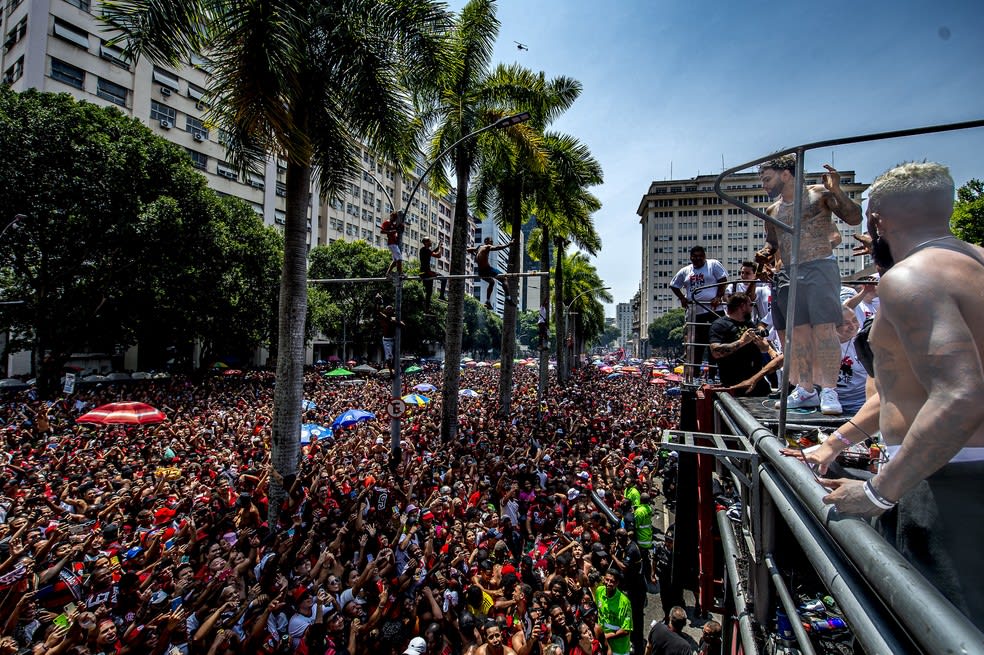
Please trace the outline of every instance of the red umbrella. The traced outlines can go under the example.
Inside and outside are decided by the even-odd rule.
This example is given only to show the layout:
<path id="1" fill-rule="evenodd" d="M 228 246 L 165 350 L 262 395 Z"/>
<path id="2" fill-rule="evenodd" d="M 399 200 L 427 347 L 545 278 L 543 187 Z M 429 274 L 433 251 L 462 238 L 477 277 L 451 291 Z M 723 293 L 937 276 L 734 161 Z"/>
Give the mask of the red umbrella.
<path id="1" fill-rule="evenodd" d="M 227 376 L 242 375 L 244 371 L 237 369 L 225 369 L 222 373 L 223 376 Z"/>
<path id="2" fill-rule="evenodd" d="M 101 406 L 77 418 L 77 423 L 91 423 L 103 425 L 114 424 L 142 424 L 157 423 L 167 420 L 166 415 L 161 411 L 145 403 L 131 401 L 112 403 Z"/>

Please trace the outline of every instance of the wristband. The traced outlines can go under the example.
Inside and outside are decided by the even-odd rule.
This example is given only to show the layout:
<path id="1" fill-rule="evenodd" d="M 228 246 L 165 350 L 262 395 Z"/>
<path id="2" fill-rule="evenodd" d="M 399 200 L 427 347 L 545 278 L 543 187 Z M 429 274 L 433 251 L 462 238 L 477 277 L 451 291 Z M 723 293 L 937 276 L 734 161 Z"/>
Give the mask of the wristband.
<path id="1" fill-rule="evenodd" d="M 863 489 L 869 501 L 877 507 L 883 510 L 889 510 L 895 507 L 898 503 L 889 501 L 880 495 L 874 487 L 870 479 L 863 483 Z"/>
<path id="2" fill-rule="evenodd" d="M 854 444 L 850 440 L 843 436 L 839 431 L 835 431 L 831 436 L 833 438 L 842 443 L 848 447 L 850 447 Z"/>

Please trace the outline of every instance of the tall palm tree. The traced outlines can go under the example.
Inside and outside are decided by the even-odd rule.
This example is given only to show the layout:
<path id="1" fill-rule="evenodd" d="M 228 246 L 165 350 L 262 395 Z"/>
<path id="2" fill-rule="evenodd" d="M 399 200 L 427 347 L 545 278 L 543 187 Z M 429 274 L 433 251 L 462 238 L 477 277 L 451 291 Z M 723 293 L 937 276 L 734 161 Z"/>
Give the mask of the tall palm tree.
<path id="1" fill-rule="evenodd" d="M 449 17 L 435 0 L 241 0 L 235 3 L 218 0 L 104 0 L 104 20 L 133 58 L 143 54 L 156 62 L 178 67 L 196 53 L 208 56 L 210 120 L 229 134 L 229 158 L 243 171 L 260 169 L 266 158 L 275 154 L 287 158 L 285 248 L 279 307 L 279 336 L 271 461 L 281 477 L 296 472 L 302 394 L 307 293 L 307 218 L 312 179 L 317 176 L 326 197 L 337 193 L 346 180 L 359 172 L 357 139 L 364 139 L 376 150 L 397 160 L 405 160 L 414 147 L 413 114 L 407 88 L 434 81 L 441 68 L 442 38 Z M 282 488 L 271 475 L 271 527 L 275 526 Z"/>
<path id="2" fill-rule="evenodd" d="M 550 163 L 548 176 L 536 180 L 530 187 L 532 212 L 536 215 L 539 228 L 536 240 L 538 245 L 541 270 L 550 270 L 550 247 L 554 246 L 557 263 L 554 267 L 554 320 L 557 333 L 557 376 L 562 382 L 566 380 L 566 329 L 563 302 L 564 294 L 563 255 L 569 241 L 593 255 L 597 253 L 602 244 L 593 224 L 592 214 L 601 208 L 601 202 L 587 190 L 603 181 L 603 170 L 586 145 L 570 135 L 548 132 L 544 138 L 543 147 L 547 152 Z M 546 348 L 540 352 L 540 375 L 545 381 L 548 368 Z M 550 281 L 545 279 L 541 294 L 550 301 Z"/>
<path id="3" fill-rule="evenodd" d="M 542 147 L 542 129 L 557 116 L 570 107 L 581 91 L 580 83 L 568 77 L 558 77 L 547 81 L 543 73 L 536 74 L 517 65 L 498 67 L 491 79 L 507 79 L 529 91 L 518 108 L 531 113 L 528 129 L 515 131 L 512 139 L 502 140 L 503 146 L 486 153 L 475 181 L 474 200 L 479 214 L 493 213 L 499 226 L 511 237 L 507 271 L 514 274 L 519 273 L 521 266 L 521 229 L 528 207 L 526 185 L 532 183 L 548 174 L 548 151 Z M 504 307 L 502 340 L 500 352 L 499 409 L 501 417 L 507 417 L 511 408 L 512 382 L 516 349 L 516 327 L 519 308 L 515 305 L 508 304 Z M 518 299 L 518 277 L 510 277 L 507 282 L 510 298 Z"/>
<path id="4" fill-rule="evenodd" d="M 438 86 L 429 93 L 418 93 L 422 125 L 433 130 L 430 152 L 433 160 L 464 137 L 490 125 L 508 114 L 505 108 L 520 107 L 529 95 L 529 89 L 516 80 L 491 75 L 490 67 L 493 48 L 499 29 L 494 0 L 471 0 L 454 20 L 447 50 L 450 54 Z M 488 148 L 493 148 L 501 136 L 488 132 L 477 138 L 463 140 L 448 153 L 450 167 L 454 170 L 456 195 L 450 258 L 450 274 L 463 276 L 466 271 L 466 252 L 470 235 L 469 186 L 471 177 Z M 441 436 L 446 441 L 455 438 L 457 430 L 459 376 L 464 310 L 465 282 L 464 278 L 453 278 L 449 283 L 442 396 Z M 432 184 L 440 190 L 451 186 L 442 165 L 434 168 Z M 507 129 L 514 132 L 525 130 L 521 124 Z"/>
<path id="5" fill-rule="evenodd" d="M 603 288 L 603 282 L 596 269 L 583 253 L 578 252 L 562 258 L 558 257 L 558 265 L 563 261 L 565 304 L 571 303 L 569 313 L 572 318 L 571 324 L 574 330 L 572 354 L 576 359 L 581 350 L 581 345 L 604 332 L 605 320 L 602 302 L 612 302 L 612 296 Z"/>

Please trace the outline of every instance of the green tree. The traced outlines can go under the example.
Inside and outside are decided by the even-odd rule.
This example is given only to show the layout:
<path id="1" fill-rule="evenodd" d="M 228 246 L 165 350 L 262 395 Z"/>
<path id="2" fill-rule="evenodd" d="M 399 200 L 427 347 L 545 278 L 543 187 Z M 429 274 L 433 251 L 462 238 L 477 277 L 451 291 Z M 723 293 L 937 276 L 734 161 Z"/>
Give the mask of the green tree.
<path id="1" fill-rule="evenodd" d="M 568 317 L 569 323 L 574 331 L 572 354 L 576 362 L 577 356 L 584 350 L 584 344 L 589 343 L 605 331 L 604 308 L 602 302 L 612 302 L 613 298 L 604 287 L 604 283 L 593 266 L 584 254 L 578 252 L 568 256 L 558 257 L 558 266 L 563 262 L 564 283 L 561 288 L 567 295 L 564 299 L 564 307 L 569 306 Z"/>
<path id="2" fill-rule="evenodd" d="M 580 82 L 563 76 L 546 81 L 544 73 L 536 74 L 519 66 L 499 66 L 490 79 L 495 85 L 503 86 L 507 83 L 514 87 L 526 89 L 526 96 L 518 108 L 531 113 L 531 120 L 524 128 L 513 130 L 509 135 L 513 139 L 501 139 L 502 146 L 495 148 L 489 148 L 482 160 L 474 186 L 475 203 L 479 214 L 492 213 L 498 224 L 511 238 L 507 269 L 509 273 L 518 274 L 521 266 L 521 228 L 525 218 L 524 205 L 528 195 L 525 185 L 546 174 L 548 163 L 547 152 L 542 146 L 542 131 L 551 120 L 571 106 L 581 92 Z M 510 413 L 516 340 L 517 306 L 507 304 L 503 313 L 503 334 L 499 392 L 500 414 L 504 417 Z M 519 278 L 513 277 L 507 280 L 510 298 L 518 299 Z"/>
<path id="3" fill-rule="evenodd" d="M 972 179 L 957 190 L 957 198 L 951 219 L 951 229 L 958 238 L 977 245 L 984 246 L 984 182 L 978 179 Z"/>
<path id="4" fill-rule="evenodd" d="M 522 106 L 529 90 L 512 79 L 490 75 L 490 66 L 494 43 L 499 29 L 494 0 L 471 0 L 455 19 L 448 40 L 449 57 L 438 85 L 430 92 L 419 95 L 423 124 L 434 131 L 430 151 L 433 160 L 465 136 L 492 125 L 508 114 L 503 108 Z M 471 177 L 488 150 L 494 147 L 501 135 L 487 132 L 475 138 L 462 140 L 448 155 L 450 168 L 454 171 L 456 195 L 450 257 L 450 274 L 465 275 L 466 254 L 471 228 L 469 186 Z M 445 342 L 446 363 L 460 362 L 465 316 L 465 279 L 457 278 L 449 281 Z M 459 370 L 457 365 L 448 365 L 444 367 L 441 430 L 442 439 L 451 441 L 457 434 Z M 438 190 L 451 187 L 443 166 L 436 166 L 433 173 L 433 184 Z M 510 131 L 522 131 L 524 126 L 513 126 Z"/>
<path id="5" fill-rule="evenodd" d="M 651 346 L 660 350 L 665 353 L 676 351 L 682 348 L 685 317 L 686 311 L 682 308 L 676 308 L 668 311 L 648 325 L 648 338 Z"/>
<path id="6" fill-rule="evenodd" d="M 621 331 L 616 325 L 606 325 L 604 332 L 596 338 L 595 343 L 603 347 L 610 347 L 618 342 L 621 337 Z"/>
<path id="7" fill-rule="evenodd" d="M 307 218 L 312 178 L 318 176 L 323 194 L 334 195 L 360 168 L 358 139 L 365 139 L 374 150 L 397 161 L 406 161 L 416 145 L 408 90 L 433 81 L 442 69 L 442 37 L 448 16 L 434 0 L 354 0 L 338 2 L 311 0 L 249 0 L 232 4 L 218 0 L 103 0 L 103 20 L 120 34 L 129 56 L 146 55 L 156 62 L 176 66 L 196 53 L 208 53 L 210 119 L 229 134 L 230 159 L 242 170 L 260 168 L 271 153 L 282 154 L 287 160 L 285 250 L 280 292 L 277 373 L 273 418 L 272 465 L 282 476 L 296 472 L 307 312 Z M 270 523 L 274 528 L 283 491 L 275 475 L 271 479 Z"/>
<path id="8" fill-rule="evenodd" d="M 469 352 L 475 359 L 486 359 L 491 351 L 494 358 L 500 344 L 502 328 L 502 319 L 488 309 L 479 301 L 471 296 L 465 296 L 464 327 L 462 337 L 462 352 Z M 446 359 L 446 369 L 450 361 Z M 448 397 L 445 391 L 444 398 Z"/>
<path id="9" fill-rule="evenodd" d="M 0 306 L 0 323 L 17 335 L 9 347 L 32 349 L 42 395 L 51 396 L 57 389 L 57 373 L 68 353 L 82 351 L 120 352 L 123 347 L 139 342 L 141 364 L 160 366 L 167 346 L 188 346 L 198 339 L 208 348 L 252 349 L 266 338 L 265 288 L 274 281 L 281 254 L 278 235 L 241 204 L 220 201 L 192 166 L 185 152 L 118 111 L 76 101 L 66 94 L 14 93 L 4 87 L 0 91 L 0 177 L 0 208 L 27 216 L 20 226 L 3 235 L 4 299 L 21 303 Z"/>

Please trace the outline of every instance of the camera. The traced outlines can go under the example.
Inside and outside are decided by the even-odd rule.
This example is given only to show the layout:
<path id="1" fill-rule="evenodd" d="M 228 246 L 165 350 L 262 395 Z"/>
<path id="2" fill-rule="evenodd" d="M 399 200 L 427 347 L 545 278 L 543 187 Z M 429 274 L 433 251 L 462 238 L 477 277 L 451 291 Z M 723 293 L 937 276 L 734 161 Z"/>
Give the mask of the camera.
<path id="1" fill-rule="evenodd" d="M 755 335 L 761 338 L 768 338 L 770 332 L 766 328 L 762 327 L 756 327 L 753 331 Z"/>

